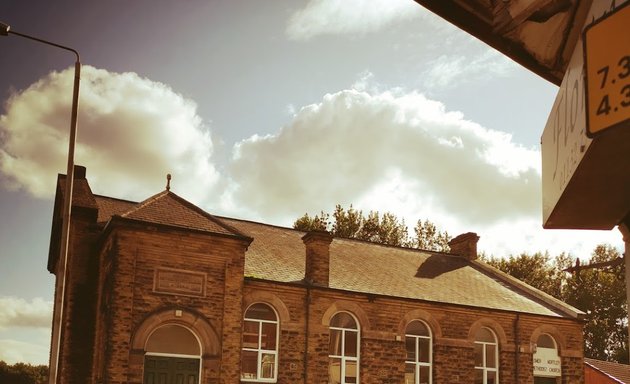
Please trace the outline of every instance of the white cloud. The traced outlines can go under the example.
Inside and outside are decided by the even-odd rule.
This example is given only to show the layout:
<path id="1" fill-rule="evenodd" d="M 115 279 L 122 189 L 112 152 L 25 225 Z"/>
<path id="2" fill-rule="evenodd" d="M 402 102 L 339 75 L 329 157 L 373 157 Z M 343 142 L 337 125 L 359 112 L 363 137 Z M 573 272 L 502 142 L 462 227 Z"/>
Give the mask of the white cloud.
<path id="1" fill-rule="evenodd" d="M 310 0 L 306 7 L 292 14 L 287 24 L 286 33 L 290 39 L 299 40 L 307 40 L 317 36 L 329 34 L 357 34 L 361 35 L 379 30 L 400 21 L 416 18 L 421 14 L 422 10 L 418 4 L 409 0 Z"/>
<path id="2" fill-rule="evenodd" d="M 461 113 L 447 110 L 445 106 L 418 93 L 384 92 L 372 94 L 355 90 L 346 90 L 325 96 L 320 103 L 303 107 L 291 122 L 274 135 L 254 136 L 237 144 L 229 170 L 233 183 L 228 193 L 231 208 L 256 219 L 288 225 L 304 213 L 315 214 L 322 210 L 330 212 L 337 203 L 347 206 L 352 203 L 357 209 L 389 211 L 404 219 L 411 228 L 417 219 L 429 219 L 454 235 L 472 230 L 481 235 L 480 250 L 499 256 L 505 256 L 511 253 L 545 251 L 556 252 L 569 251 L 590 253 L 595 244 L 603 240 L 615 242 L 616 233 L 583 232 L 578 235 L 572 231 L 544 231 L 541 227 L 540 151 L 521 146 L 513 142 L 509 134 L 488 129 L 465 119 Z"/>
<path id="3" fill-rule="evenodd" d="M 11 327 L 42 328 L 50 328 L 52 319 L 52 302 L 37 298 L 31 300 L 30 302 L 22 298 L 12 297 L 0 297 L 0 329 Z"/>
<path id="4" fill-rule="evenodd" d="M 517 68 L 517 64 L 510 60 L 505 56 L 492 49 L 485 47 L 479 47 L 482 49 L 477 49 L 461 54 L 443 54 L 435 59 L 431 60 L 426 64 L 427 68 L 422 72 L 422 82 L 427 89 L 446 89 L 455 88 L 463 83 L 478 81 L 486 81 L 494 77 L 503 77 L 508 75 Z"/>
<path id="5" fill-rule="evenodd" d="M 480 249 L 499 255 L 525 251 L 591 249 L 601 236 L 575 232 L 541 231 L 540 151 L 517 145 L 509 134 L 488 129 L 465 119 L 460 112 L 447 110 L 446 106 L 415 91 L 407 92 L 400 89 L 381 91 L 369 71 L 362 73 L 353 89 L 325 95 L 321 102 L 303 107 L 289 106 L 291 122 L 274 134 L 250 137 L 236 144 L 228 164 L 213 164 L 211 135 L 196 113 L 195 104 L 175 93 L 168 87 L 128 73 L 121 75 L 85 66 L 81 94 L 77 163 L 87 165 L 90 184 L 96 193 L 139 201 L 163 190 L 167 171 L 173 174 L 172 190 L 213 213 L 249 218 L 288 226 L 305 212 L 313 214 L 340 204 L 366 210 L 390 211 L 405 219 L 411 227 L 416 219 L 428 219 L 454 234 L 473 230 L 481 235 Z M 55 172 L 65 173 L 69 101 L 56 96 L 70 93 L 72 72 L 52 73 L 23 92 L 15 93 L 7 104 L 6 114 L 0 117 L 0 171 L 16 185 L 37 196 L 50 196 L 54 191 Z"/>
<path id="6" fill-rule="evenodd" d="M 217 182 L 218 174 L 211 163 L 212 143 L 208 130 L 197 114 L 195 103 L 172 91 L 168 86 L 142 78 L 133 73 L 114 73 L 84 65 L 82 70 L 77 141 L 75 163 L 87 166 L 91 184 L 98 190 L 125 198 L 142 199 L 147 197 L 147 190 L 157 192 L 165 186 L 167 173 L 173 174 L 173 185 L 191 199 L 198 200 Z M 55 175 L 66 171 L 73 68 L 58 73 L 53 72 L 25 90 L 12 95 L 6 105 L 6 114 L 0 116 L 0 171 L 8 177 L 14 188 L 22 188 L 39 197 L 48 197 L 54 193 Z"/>
<path id="7" fill-rule="evenodd" d="M 0 360 L 2 360 L 9 364 L 22 363 L 28 363 L 34 365 L 48 365 L 49 361 L 49 348 L 46 341 L 42 340 L 41 342 L 27 342 L 10 339 L 0 339 Z"/>
<path id="8" fill-rule="evenodd" d="M 537 156 L 536 152 L 513 144 L 509 135 L 489 130 L 464 119 L 460 113 L 447 111 L 443 105 L 414 92 L 402 96 L 386 92 L 374 95 L 353 90 L 326 95 L 321 103 L 302 108 L 293 121 L 276 135 L 264 137 L 256 136 L 237 144 L 231 177 L 239 184 L 238 198 L 265 216 L 291 215 L 304 210 L 312 212 L 320 209 L 323 202 L 334 202 L 354 201 L 377 185 L 387 181 L 392 170 L 415 183 L 410 189 L 418 201 L 431 200 L 432 204 L 468 222 L 492 223 L 506 216 L 528 214 L 539 205 L 536 191 L 540 184 L 538 167 L 531 160 Z"/>

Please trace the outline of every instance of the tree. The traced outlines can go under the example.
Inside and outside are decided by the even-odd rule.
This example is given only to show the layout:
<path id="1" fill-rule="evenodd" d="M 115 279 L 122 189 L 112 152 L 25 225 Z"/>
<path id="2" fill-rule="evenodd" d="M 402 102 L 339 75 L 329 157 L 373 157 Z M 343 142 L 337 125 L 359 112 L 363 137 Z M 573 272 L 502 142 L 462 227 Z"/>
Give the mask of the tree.
<path id="1" fill-rule="evenodd" d="M 511 255 L 506 259 L 502 259 L 493 257 L 484 261 L 498 269 L 532 286 L 557 298 L 562 298 L 561 288 L 565 277 L 565 273 L 558 269 L 556 265 L 552 262 L 548 252 L 543 253 L 538 252 L 531 255 L 526 253 L 522 253 L 516 256 Z"/>
<path id="2" fill-rule="evenodd" d="M 625 271 L 622 265 L 605 269 L 583 269 L 571 274 L 563 271 L 574 264 L 569 255 L 562 253 L 552 261 L 548 253 L 538 253 L 531 255 L 523 253 L 517 256 L 511 256 L 507 259 L 490 258 L 485 261 L 497 268 L 585 312 L 587 322 L 584 328 L 584 353 L 587 358 L 628 363 L 627 305 L 625 290 Z M 620 257 L 619 251 L 609 245 L 597 245 L 591 256 L 590 263 L 597 263 L 615 260 Z"/>
<path id="3" fill-rule="evenodd" d="M 411 247 L 435 251 L 449 251 L 448 244 L 450 237 L 446 231 L 439 231 L 435 225 L 427 220 L 419 220 L 414 230 L 416 237 L 411 239 L 404 220 L 389 212 L 382 214 L 376 211 L 371 211 L 365 216 L 362 211 L 354 209 L 352 205 L 347 209 L 338 204 L 331 215 L 323 211 L 313 217 L 306 214 L 295 221 L 293 227 L 301 231 L 322 230 L 327 230 L 336 237 L 351 238 L 396 246 Z"/>
<path id="4" fill-rule="evenodd" d="M 311 218 L 307 213 L 303 216 L 296 220 L 293 225 L 294 228 L 305 232 L 310 231 L 314 231 L 318 230 L 320 231 L 324 231 L 328 230 L 328 215 L 321 212 L 321 216 L 317 215 Z"/>
<path id="5" fill-rule="evenodd" d="M 351 204 L 349 209 L 345 210 L 338 203 L 332 216 L 333 216 L 334 221 L 332 225 L 332 232 L 337 236 L 347 238 L 352 238 L 357 237 L 357 235 L 361 229 L 363 219 L 361 211 L 356 211 Z"/>
<path id="6" fill-rule="evenodd" d="M 414 230 L 416 236 L 414 240 L 414 248 L 444 252 L 448 252 L 450 249 L 448 243 L 451 239 L 450 235 L 446 231 L 442 232 L 438 230 L 435 224 L 427 220 L 423 221 L 419 219 Z"/>
<path id="7" fill-rule="evenodd" d="M 0 383 L 15 384 L 43 384 L 48 382 L 48 367 L 44 365 L 39 365 L 35 366 L 23 363 L 17 363 L 13 365 L 10 365 L 0 359 Z"/>
<path id="8" fill-rule="evenodd" d="M 613 268 L 603 269 L 588 269 L 577 272 L 569 279 L 563 291 L 563 300 L 585 312 L 587 316 L 587 322 L 584 328 L 585 350 L 585 356 L 601 360 L 628 362 L 627 306 L 625 284 L 625 269 L 622 265 Z M 614 247 L 607 245 L 598 245 L 592 253 L 591 263 L 610 261 L 619 258 L 620 254 Z"/>

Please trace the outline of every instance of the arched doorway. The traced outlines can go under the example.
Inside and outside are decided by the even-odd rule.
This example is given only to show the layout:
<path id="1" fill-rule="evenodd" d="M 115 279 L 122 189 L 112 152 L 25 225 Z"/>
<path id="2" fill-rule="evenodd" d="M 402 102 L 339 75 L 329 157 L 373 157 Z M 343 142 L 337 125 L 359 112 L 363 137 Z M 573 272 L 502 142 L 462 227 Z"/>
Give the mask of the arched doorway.
<path id="1" fill-rule="evenodd" d="M 179 325 L 167 324 L 154 330 L 146 341 L 144 361 L 144 384 L 200 384 L 201 348 L 199 340 L 189 329 Z"/>

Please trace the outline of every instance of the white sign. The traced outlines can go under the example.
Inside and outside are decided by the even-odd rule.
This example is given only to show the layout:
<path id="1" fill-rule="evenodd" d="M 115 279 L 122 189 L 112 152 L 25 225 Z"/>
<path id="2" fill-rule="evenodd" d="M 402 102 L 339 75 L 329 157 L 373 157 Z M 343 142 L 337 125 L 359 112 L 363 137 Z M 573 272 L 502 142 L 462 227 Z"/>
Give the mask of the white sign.
<path id="1" fill-rule="evenodd" d="M 542 153 L 543 225 L 547 228 L 586 228 L 590 225 L 587 211 L 581 214 L 576 211 L 584 209 L 584 202 L 594 203 L 588 200 L 588 192 L 599 198 L 601 193 L 586 191 L 581 188 L 566 193 L 570 183 L 593 141 L 587 136 L 583 41 L 581 35 L 576 45 L 541 138 Z M 589 25 L 625 2 L 617 0 L 594 0 L 587 16 L 585 25 Z M 592 229 L 611 229 L 598 223 Z M 577 215 L 577 221 L 586 221 L 574 224 L 572 215 Z M 586 178 L 575 184 L 586 183 L 590 180 Z M 560 208 L 562 202 L 567 203 Z M 574 203 L 579 200 L 580 204 Z M 597 164 L 586 164 L 589 166 Z"/>
<path id="2" fill-rule="evenodd" d="M 555 348 L 550 348 L 538 347 L 533 356 L 533 372 L 534 376 L 543 377 L 557 377 L 561 376 L 561 360 Z"/>

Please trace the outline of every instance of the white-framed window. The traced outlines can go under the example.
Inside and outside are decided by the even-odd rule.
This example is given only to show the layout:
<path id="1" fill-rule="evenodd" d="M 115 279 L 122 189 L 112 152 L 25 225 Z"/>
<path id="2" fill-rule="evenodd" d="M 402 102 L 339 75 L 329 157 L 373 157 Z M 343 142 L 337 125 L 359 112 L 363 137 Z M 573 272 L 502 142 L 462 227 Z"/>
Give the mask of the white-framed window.
<path id="1" fill-rule="evenodd" d="M 488 328 L 484 327 L 479 329 L 476 334 L 474 343 L 475 365 L 475 384 L 495 384 L 499 383 L 498 355 L 498 344 L 496 336 L 493 331 Z"/>
<path id="2" fill-rule="evenodd" d="M 329 366 L 329 384 L 352 384 L 359 383 L 359 367 L 360 345 L 360 330 L 357 322 L 353 315 L 347 312 L 338 312 L 331 318 L 330 325 Z"/>
<path id="3" fill-rule="evenodd" d="M 277 377 L 279 332 L 279 324 L 277 315 L 273 308 L 266 304 L 262 303 L 251 304 L 245 313 L 244 320 L 242 342 L 241 381 L 256 382 L 277 382 Z"/>
<path id="4" fill-rule="evenodd" d="M 559 354 L 557 344 L 554 338 L 550 334 L 543 333 L 538 338 L 535 344 L 533 356 L 533 366 L 534 384 L 543 384 L 560 382 L 562 374 L 561 363 L 561 358 Z"/>
<path id="5" fill-rule="evenodd" d="M 432 384 L 432 337 L 430 329 L 425 323 L 419 320 L 413 320 L 407 325 L 405 333 L 406 354 L 405 369 L 405 384 Z"/>

